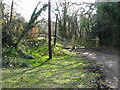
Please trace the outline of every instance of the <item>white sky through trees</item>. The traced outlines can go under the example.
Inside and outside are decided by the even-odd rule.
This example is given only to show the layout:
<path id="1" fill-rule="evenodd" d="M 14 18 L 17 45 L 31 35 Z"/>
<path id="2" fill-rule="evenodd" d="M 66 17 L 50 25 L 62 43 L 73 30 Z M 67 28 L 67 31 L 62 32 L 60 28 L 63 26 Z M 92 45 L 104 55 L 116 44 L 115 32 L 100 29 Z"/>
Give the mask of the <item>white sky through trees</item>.
<path id="1" fill-rule="evenodd" d="M 15 3 L 14 7 L 18 14 L 19 12 L 25 19 L 25 20 L 29 21 L 31 15 L 34 9 L 38 3 L 39 2 L 41 1 L 43 3 L 48 3 L 48 0 L 14 0 Z M 79 3 L 84 1 L 85 2 L 95 2 L 95 0 L 67 0 L 65 1 L 75 2 Z M 7 5 L 11 6 L 10 5 L 12 1 L 13 0 L 3 0 L 3 3 L 4 1 Z M 53 4 L 58 1 L 62 2 L 63 1 L 65 0 L 51 0 L 51 4 Z M 45 14 L 46 15 L 42 17 L 48 18 L 47 17 L 47 12 L 43 14 Z"/>

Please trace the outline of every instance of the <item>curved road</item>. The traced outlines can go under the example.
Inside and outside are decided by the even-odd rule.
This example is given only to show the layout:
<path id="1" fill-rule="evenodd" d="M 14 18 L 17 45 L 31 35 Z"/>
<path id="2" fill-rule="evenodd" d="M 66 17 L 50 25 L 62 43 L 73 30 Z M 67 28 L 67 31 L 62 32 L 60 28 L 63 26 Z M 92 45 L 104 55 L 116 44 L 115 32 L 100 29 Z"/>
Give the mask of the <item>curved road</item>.
<path id="1" fill-rule="evenodd" d="M 105 49 L 99 50 L 88 50 L 82 49 L 78 49 L 75 51 L 79 54 L 78 55 L 85 57 L 89 60 L 94 60 L 99 63 L 102 64 L 102 65 L 104 69 L 104 73 L 106 77 L 105 80 L 105 84 L 106 82 L 108 86 L 112 88 L 118 88 L 118 51 L 114 50 Z"/>

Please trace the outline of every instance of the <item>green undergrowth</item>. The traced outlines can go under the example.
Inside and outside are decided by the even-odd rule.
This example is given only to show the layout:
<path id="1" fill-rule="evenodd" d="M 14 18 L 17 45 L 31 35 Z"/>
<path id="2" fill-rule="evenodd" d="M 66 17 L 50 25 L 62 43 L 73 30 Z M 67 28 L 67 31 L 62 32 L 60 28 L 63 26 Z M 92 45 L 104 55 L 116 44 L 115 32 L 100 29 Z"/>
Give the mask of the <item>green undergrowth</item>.
<path id="1" fill-rule="evenodd" d="M 90 72 L 87 70 L 83 68 L 87 66 L 91 63 L 95 63 L 92 61 L 88 61 L 76 56 L 77 55 L 73 52 L 69 52 L 68 50 L 58 47 L 61 44 L 57 44 L 58 46 L 53 46 L 52 50 L 53 54 L 53 58 L 49 60 L 48 57 L 48 51 L 47 47 L 48 47 L 46 43 L 44 43 L 38 47 L 33 48 L 26 51 L 27 53 L 32 55 L 36 58 L 34 59 L 25 59 L 18 57 L 18 60 L 21 59 L 21 61 L 29 62 L 29 64 L 33 66 L 29 67 L 19 68 L 3 68 L 3 80 L 2 85 L 3 83 L 3 88 L 95 88 L 98 86 L 95 84 L 89 82 L 93 80 L 100 74 Z"/>

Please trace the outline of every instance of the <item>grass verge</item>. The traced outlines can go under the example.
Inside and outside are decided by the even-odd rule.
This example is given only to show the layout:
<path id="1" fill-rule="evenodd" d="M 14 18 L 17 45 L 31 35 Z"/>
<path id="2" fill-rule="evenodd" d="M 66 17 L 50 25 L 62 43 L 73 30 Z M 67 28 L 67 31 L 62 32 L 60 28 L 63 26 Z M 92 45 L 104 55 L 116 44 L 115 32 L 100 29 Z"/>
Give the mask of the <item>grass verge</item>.
<path id="1" fill-rule="evenodd" d="M 88 66 L 91 63 L 93 63 L 93 61 L 87 61 L 81 58 L 75 56 L 77 55 L 73 52 L 69 52 L 68 50 L 60 48 L 61 47 L 53 47 L 53 58 L 50 60 L 48 60 L 47 49 L 47 45 L 43 44 L 37 48 L 34 48 L 30 50 L 26 50 L 36 58 L 34 59 L 27 59 L 17 58 L 28 62 L 33 65 L 31 66 L 33 67 L 19 68 L 3 68 L 3 78 L 2 85 L 3 83 L 3 88 L 96 88 L 97 86 L 96 84 L 92 84 L 91 81 L 95 79 L 100 74 L 89 72 L 89 71 L 84 69 L 84 67 Z"/>

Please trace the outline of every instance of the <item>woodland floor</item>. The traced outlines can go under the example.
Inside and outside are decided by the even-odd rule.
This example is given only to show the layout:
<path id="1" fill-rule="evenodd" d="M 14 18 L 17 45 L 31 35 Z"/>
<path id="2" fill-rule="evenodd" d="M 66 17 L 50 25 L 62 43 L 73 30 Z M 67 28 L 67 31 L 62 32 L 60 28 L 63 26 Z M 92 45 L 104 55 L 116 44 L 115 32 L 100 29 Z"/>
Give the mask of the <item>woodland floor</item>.
<path id="1" fill-rule="evenodd" d="M 89 60 L 93 60 L 100 64 L 101 64 L 102 71 L 105 77 L 105 84 L 111 88 L 118 88 L 118 58 L 119 54 L 118 56 L 118 51 L 110 48 L 104 47 L 100 48 L 99 50 L 87 49 L 77 49 L 76 51 L 79 56 L 84 57 Z"/>

